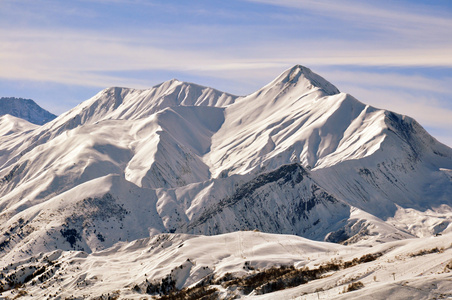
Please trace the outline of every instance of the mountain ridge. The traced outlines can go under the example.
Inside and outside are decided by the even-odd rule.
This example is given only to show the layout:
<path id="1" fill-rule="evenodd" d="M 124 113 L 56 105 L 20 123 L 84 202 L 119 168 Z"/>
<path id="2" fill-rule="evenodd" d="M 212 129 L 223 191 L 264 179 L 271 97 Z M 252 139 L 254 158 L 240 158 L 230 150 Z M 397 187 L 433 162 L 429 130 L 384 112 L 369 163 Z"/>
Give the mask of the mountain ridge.
<path id="1" fill-rule="evenodd" d="M 434 139 L 412 118 L 367 105 L 345 93 L 306 67 L 297 64 L 254 93 L 239 97 L 198 85 L 170 80 L 149 89 L 108 88 L 41 127 L 8 115 L 0 117 L 0 265 L 3 271 L 0 280 L 0 296 L 29 293 L 29 297 L 47 297 L 51 293 L 61 297 L 104 298 L 106 294 L 131 299 L 205 288 L 220 299 L 235 297 L 290 298 L 306 294 L 316 298 L 322 286 L 327 297 L 353 297 L 353 292 L 342 295 L 358 277 L 364 295 L 390 295 L 381 291 L 381 285 L 400 292 L 407 286 L 426 288 L 422 280 L 446 286 L 449 281 L 450 239 L 452 231 L 452 149 Z M 290 272 L 319 272 L 312 281 L 289 290 L 273 291 L 274 286 L 295 286 L 290 280 Z M 252 288 L 244 282 L 266 275 L 267 271 L 287 274 Z M 106 278 L 102 268 L 115 269 L 121 276 Z M 437 288 L 446 294 L 451 289 Z M 320 276 L 327 270 L 329 276 Z"/>
<path id="2" fill-rule="evenodd" d="M 172 79 L 147 90 L 139 90 L 115 87 L 106 89 L 44 126 L 12 136 L 2 136 L 0 178 L 8 178 L 0 187 L 0 218 L 7 223 L 1 230 L 7 230 L 14 222 L 8 220 L 29 210 L 38 215 L 43 212 L 35 207 L 71 191 L 73 204 L 84 200 L 76 195 L 84 184 L 112 176 L 117 176 L 118 186 L 128 186 L 139 195 L 147 194 L 148 205 L 155 206 L 156 214 L 162 225 L 148 228 L 148 232 L 194 232 L 200 234 L 217 234 L 245 228 L 281 233 L 302 235 L 319 240 L 327 239 L 338 242 L 353 239 L 360 241 L 356 236 L 381 240 L 413 234 L 400 231 L 408 225 L 385 223 L 402 208 L 434 209 L 437 204 L 452 202 L 448 193 L 452 191 L 448 170 L 452 169 L 452 150 L 436 141 L 416 122 L 410 118 L 366 105 L 348 94 L 342 93 L 330 83 L 307 68 L 298 65 L 286 71 L 260 90 L 245 97 L 234 96 L 208 88 Z M 255 186 L 254 181 L 282 170 L 288 166 L 297 166 L 307 172 L 303 182 L 268 182 Z M 72 229 L 79 233 L 84 249 L 92 251 L 102 245 L 82 222 Z M 124 192 L 116 189 L 106 198 L 125 204 Z M 118 229 L 122 238 L 133 239 L 145 237 L 131 234 L 129 228 Z M 376 236 L 363 234 L 372 227 L 387 228 Z M 136 207 L 123 217 L 127 220 L 142 214 Z M 246 207 L 253 207 L 254 221 L 246 220 Z M 193 226 L 199 219 L 208 220 L 206 227 Z M 84 197 L 95 199 L 104 197 L 110 187 L 103 193 Z M 247 196 L 230 203 L 240 190 Z M 285 221 L 304 214 L 306 209 L 306 215 L 293 223 Z M 353 217 L 351 212 L 357 209 L 362 212 L 359 218 Z M 34 228 L 40 228 L 40 222 L 30 220 Z M 142 199 L 132 197 L 138 203 L 147 203 Z M 223 207 L 212 214 L 211 207 Z M 55 226 L 63 228 L 64 218 Z M 447 220 L 444 231 L 452 227 Z M 57 239 L 60 232 L 56 231 L 51 235 Z M 59 209 L 50 205 L 43 210 Z"/>
<path id="3" fill-rule="evenodd" d="M 42 125 L 51 121 L 57 117 L 57 116 L 51 113 L 37 105 L 33 100 L 29 99 L 10 97 L 0 97 L 0 115 L 8 114 L 25 120 L 31 123 L 38 125 Z"/>

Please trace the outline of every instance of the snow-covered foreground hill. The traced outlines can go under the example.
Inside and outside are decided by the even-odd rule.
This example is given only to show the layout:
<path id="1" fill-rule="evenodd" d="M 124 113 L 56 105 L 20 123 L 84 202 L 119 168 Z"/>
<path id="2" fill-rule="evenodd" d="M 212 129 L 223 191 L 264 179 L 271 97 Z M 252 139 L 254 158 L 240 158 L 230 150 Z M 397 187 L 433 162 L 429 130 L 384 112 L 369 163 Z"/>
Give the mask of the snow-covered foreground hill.
<path id="1" fill-rule="evenodd" d="M 231 255 L 229 247 L 214 250 L 223 233 L 231 233 L 231 245 L 244 234 L 256 243 L 251 248 L 267 249 L 260 271 L 269 266 L 285 264 L 303 267 L 304 254 L 296 259 L 272 254 L 279 251 L 256 236 L 267 236 L 269 241 L 288 240 L 302 253 L 308 244 L 330 249 L 349 249 L 351 255 L 358 255 L 367 247 L 415 247 L 427 241 L 440 241 L 452 231 L 452 150 L 434 139 L 414 119 L 367 105 L 342 92 L 306 67 L 295 66 L 258 91 L 245 97 L 238 97 L 194 84 L 172 80 L 146 90 L 109 88 L 45 125 L 37 126 L 6 115 L 0 119 L 0 256 L 3 265 L 39 260 L 39 264 L 49 263 L 42 259 L 51 254 L 59 260 L 73 259 L 72 255 L 80 255 L 86 265 L 79 266 L 80 272 L 100 272 L 104 264 L 114 264 L 118 257 L 127 257 L 128 263 L 112 267 L 124 270 L 135 263 L 127 251 L 145 243 L 155 243 L 156 239 L 173 239 L 187 242 L 196 241 L 209 248 L 182 247 L 175 249 L 162 247 L 170 269 L 149 257 L 147 280 L 164 279 L 175 266 L 170 261 L 179 254 L 200 257 L 205 253 L 216 253 L 203 273 L 178 272 L 187 277 L 177 287 L 187 286 L 208 275 L 223 276 L 220 257 Z M 25 282 L 28 289 L 42 269 L 38 268 L 15 283 Z M 52 292 L 59 295 L 74 287 L 62 277 L 65 284 Z M 111 284 L 95 283 L 92 292 L 113 288 Z M 227 261 L 224 266 L 238 276 L 236 261 Z M 137 295 L 146 291 L 145 283 L 135 281 Z M 123 291 L 125 282 L 120 279 L 116 289 Z M 45 279 L 37 288 L 48 287 Z M 429 240 L 439 233 L 444 237 Z M 258 229 L 261 233 L 242 232 Z M 351 267 L 336 272 L 350 272 Z M 282 235 L 266 235 L 262 232 Z"/>
<path id="2" fill-rule="evenodd" d="M 198 299 L 205 295 L 209 299 L 232 299 L 236 297 L 250 299 L 444 299 L 452 297 L 452 234 L 436 237 L 409 239 L 376 245 L 371 247 L 346 246 L 324 242 L 317 242 L 291 235 L 271 234 L 249 231 L 239 231 L 232 233 L 210 236 L 200 236 L 181 234 L 163 234 L 127 243 L 121 242 L 110 248 L 89 254 L 85 252 L 56 250 L 52 252 L 39 254 L 11 264 L 2 261 L 2 283 L 17 283 L 15 288 L 2 293 L 3 298 L 19 296 L 40 299 L 52 298 L 65 299 L 105 299 L 117 297 L 123 299 L 144 299 L 163 294 L 171 295 L 169 299 Z"/>

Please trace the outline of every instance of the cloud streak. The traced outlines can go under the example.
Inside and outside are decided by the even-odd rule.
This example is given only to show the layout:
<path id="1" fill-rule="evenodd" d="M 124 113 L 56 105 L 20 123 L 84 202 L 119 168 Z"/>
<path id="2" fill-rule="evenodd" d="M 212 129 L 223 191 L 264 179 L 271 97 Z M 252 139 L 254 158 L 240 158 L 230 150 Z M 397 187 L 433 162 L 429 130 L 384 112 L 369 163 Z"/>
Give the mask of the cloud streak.
<path id="1" fill-rule="evenodd" d="M 328 66 L 334 65 L 389 66 L 425 66 L 452 67 L 452 45 L 438 49 L 415 49 L 408 51 L 404 49 L 387 49 L 383 52 L 366 47 L 365 43 L 353 42 L 346 44 L 339 41 L 331 41 L 324 43 L 314 41 L 304 48 L 296 42 L 285 48 L 284 53 L 278 52 L 278 47 L 261 43 L 257 45 L 243 45 L 243 49 L 237 48 L 238 56 L 231 55 L 227 50 L 219 49 L 213 53 L 210 49 L 185 50 L 155 46 L 140 39 L 134 40 L 129 37 L 114 36 L 105 33 L 100 36 L 97 32 L 85 32 L 65 30 L 58 31 L 39 30 L 0 30 L 1 42 L 0 50 L 2 67 L 0 71 L 0 77 L 11 79 L 18 79 L 63 82 L 61 83 L 96 86 L 104 86 L 117 81 L 124 81 L 125 78 L 98 75 L 110 71 L 151 70 L 170 70 L 209 74 L 217 72 L 233 75 L 247 70 L 256 77 L 263 69 L 280 70 L 300 62 L 307 65 Z M 311 47 L 322 50 L 312 52 Z M 259 51 L 262 47 L 266 50 Z"/>
<path id="2" fill-rule="evenodd" d="M 79 85 L 102 86 L 128 80 L 119 76 L 100 75 L 112 71 L 155 70 L 171 70 L 215 75 L 220 77 L 244 74 L 253 74 L 267 81 L 267 73 L 301 63 L 311 66 L 393 66 L 416 67 L 452 67 L 452 36 L 452 20 L 449 15 L 435 16 L 414 10 L 402 11 L 392 4 L 386 9 L 362 2 L 350 1 L 338 3 L 334 1 L 248 0 L 253 3 L 289 7 L 348 22 L 355 23 L 375 31 L 370 34 L 372 41 L 318 36 L 298 38 L 293 36 L 279 37 L 273 33 L 263 39 L 249 40 L 242 36 L 245 31 L 247 36 L 259 29 L 251 24 L 231 24 L 227 26 L 207 24 L 190 25 L 174 30 L 174 24 L 171 29 L 159 28 L 140 28 L 132 33 L 128 30 L 110 31 L 104 29 L 54 28 L 16 28 L 0 29 L 1 78 L 32 80 L 45 80 Z M 144 5 L 142 1 L 122 0 L 99 0 L 98 3 L 114 3 L 118 5 L 131 2 L 137 5 Z M 230 45 L 220 42 L 224 38 L 230 40 Z M 272 18 L 274 12 L 261 12 Z M 387 31 L 397 32 L 389 36 Z"/>
<path id="3" fill-rule="evenodd" d="M 434 11 L 430 11 L 423 6 L 416 7 L 413 3 L 406 3 L 402 6 L 391 1 L 379 1 L 378 7 L 375 2 L 357 1 L 344 0 L 339 2 L 332 0 L 306 0 L 302 1 L 292 0 L 246 0 L 250 2 L 269 4 L 276 6 L 281 6 L 303 10 L 308 10 L 316 13 L 322 15 L 351 22 L 358 22 L 364 26 L 378 26 L 378 28 L 388 28 L 392 29 L 396 27 L 404 28 L 408 24 L 412 25 L 416 28 L 434 28 L 449 31 L 452 27 L 451 21 L 452 15 L 448 15 L 443 12 Z"/>

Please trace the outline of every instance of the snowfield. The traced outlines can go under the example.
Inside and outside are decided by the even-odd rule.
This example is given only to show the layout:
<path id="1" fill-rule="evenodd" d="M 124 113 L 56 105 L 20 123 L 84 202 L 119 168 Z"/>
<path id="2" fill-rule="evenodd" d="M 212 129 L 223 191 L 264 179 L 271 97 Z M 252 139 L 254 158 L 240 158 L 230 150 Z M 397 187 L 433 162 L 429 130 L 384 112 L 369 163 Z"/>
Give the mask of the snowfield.
<path id="1" fill-rule="evenodd" d="M 63 299 L 73 297 L 80 299 L 113 296 L 128 299 L 140 299 L 152 297 L 147 293 L 152 285 L 164 286 L 162 278 L 170 278 L 175 289 L 186 289 L 198 285 L 208 278 L 209 282 L 204 284 L 212 290 L 215 298 L 242 297 L 248 299 L 346 299 L 444 299 L 452 297 L 452 251 L 451 234 L 435 237 L 407 239 L 370 246 L 344 246 L 338 244 L 314 241 L 291 235 L 272 234 L 249 231 L 239 231 L 231 233 L 211 236 L 201 236 L 181 234 L 164 234 L 128 242 L 120 242 L 110 248 L 89 254 L 81 251 L 56 251 L 39 254 L 28 259 L 9 264 L 1 263 L 3 278 L 26 282 L 22 287 L 3 292 L 1 296 L 12 298 L 22 292 L 24 297 L 40 299 L 57 296 Z M 233 279 L 226 280 L 228 274 L 233 274 L 233 278 L 248 278 L 264 272 L 272 267 L 294 266 L 296 270 L 316 270 L 321 266 L 330 263 L 339 265 L 369 255 L 377 255 L 377 259 L 319 274 L 319 278 L 294 287 L 264 293 L 258 288 L 270 281 L 270 276 L 264 278 L 262 283 L 252 292 L 246 295 L 243 288 L 233 284 Z M 362 284 L 359 291 L 349 291 L 350 286 Z M 290 280 L 282 275 L 281 282 Z M 44 266 L 45 270 L 36 272 Z"/>
<path id="2" fill-rule="evenodd" d="M 435 140 L 412 118 L 369 106 L 344 93 L 306 67 L 294 66 L 255 93 L 239 97 L 195 84 L 171 80 L 149 89 L 108 88 L 64 114 L 41 126 L 7 115 L 0 117 L 0 266 L 0 297 L 105 299 L 109 296 L 130 299 L 139 299 L 163 296 L 180 297 L 295 299 L 352 299 L 362 297 L 381 299 L 426 299 L 451 297 L 452 171 L 452 149 Z"/>

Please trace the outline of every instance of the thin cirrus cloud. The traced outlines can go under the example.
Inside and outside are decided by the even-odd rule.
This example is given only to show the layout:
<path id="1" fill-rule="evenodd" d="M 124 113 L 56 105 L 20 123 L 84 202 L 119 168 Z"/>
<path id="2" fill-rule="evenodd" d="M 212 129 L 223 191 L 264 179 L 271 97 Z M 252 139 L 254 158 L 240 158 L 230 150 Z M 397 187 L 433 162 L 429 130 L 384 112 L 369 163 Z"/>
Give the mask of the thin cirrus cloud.
<path id="1" fill-rule="evenodd" d="M 313 42 L 316 55 L 311 55 L 306 58 L 316 64 L 348 64 L 367 65 L 376 66 L 381 65 L 404 66 L 452 66 L 452 14 L 446 13 L 442 10 L 406 2 L 404 6 L 393 2 L 379 1 L 377 6 L 375 2 L 357 1 L 325 1 L 261 0 L 248 0 L 251 2 L 284 7 L 290 7 L 301 14 L 310 13 L 322 18 L 330 19 L 330 25 L 348 29 L 354 33 L 350 37 L 338 32 L 339 38 L 332 36 L 320 36 L 304 42 L 308 45 Z M 352 38 L 355 33 L 358 38 Z"/>
<path id="2" fill-rule="evenodd" d="M 340 2 L 332 0 L 306 0 L 302 1 L 292 0 L 246 0 L 251 2 L 275 5 L 276 6 L 283 6 L 298 9 L 311 11 L 319 15 L 322 15 L 351 22 L 359 22 L 363 27 L 375 26 L 392 30 L 403 29 L 407 29 L 407 24 L 414 26 L 414 29 L 423 28 L 429 29 L 433 28 L 446 31 L 452 27 L 450 21 L 452 16 L 436 9 L 423 6 L 408 2 L 398 4 L 393 1 L 379 1 L 381 5 L 375 5 L 375 2 L 363 1 L 355 1 L 345 0 Z"/>
<path id="3" fill-rule="evenodd" d="M 372 66 L 405 66 L 452 67 L 452 39 L 445 38 L 452 33 L 452 19 L 413 12 L 394 11 L 394 7 L 386 9 L 359 2 L 307 1 L 295 1 L 253 0 L 251 2 L 286 6 L 324 16 L 347 23 L 351 23 L 372 29 L 371 41 L 340 37 L 310 36 L 302 39 L 292 36 L 282 38 L 272 35 L 259 40 L 247 41 L 240 37 L 240 32 L 259 31 L 250 24 L 238 25 L 227 24 L 230 28 L 211 31 L 201 24 L 195 31 L 193 26 L 185 26 L 176 31 L 163 28 L 155 29 L 152 33 L 139 27 L 134 35 L 129 32 L 112 32 L 104 29 L 50 28 L 33 29 L 13 28 L 1 31 L 2 47 L 2 70 L 0 76 L 5 78 L 19 78 L 63 81 L 67 83 L 84 85 L 88 83 L 93 86 L 102 86 L 114 79 L 123 81 L 128 79 L 107 75 L 103 79 L 100 73 L 111 71 L 150 70 L 179 70 L 202 74 L 203 72 L 230 71 L 226 74 L 241 73 L 244 69 L 258 77 L 263 68 L 279 69 L 288 67 L 296 63 L 318 66 L 345 65 Z M 239 32 L 233 52 L 222 44 L 204 46 L 205 40 L 218 40 L 215 35 L 230 37 L 232 32 Z M 110 1 L 105 2 L 144 5 L 141 1 Z M 197 30 L 204 38 L 192 35 Z M 87 81 L 90 72 L 97 72 Z M 272 12 L 266 12 L 271 18 Z M 388 30 L 394 34 L 388 35 Z"/>
<path id="4" fill-rule="evenodd" d="M 148 44 L 134 43 L 126 39 L 105 35 L 100 37 L 95 33 L 63 30 L 58 33 L 41 30 L 10 31 L 6 32 L 0 30 L 2 36 L 11 35 L 10 39 L 2 43 L 1 54 L 2 67 L 0 71 L 0 76 L 5 78 L 62 82 L 68 84 L 99 86 L 104 86 L 112 83 L 112 79 L 123 81 L 127 78 L 115 77 L 108 75 L 98 75 L 103 72 L 122 70 L 163 69 L 175 69 L 181 66 L 190 67 L 209 60 L 208 55 L 203 56 L 194 51 L 184 51 L 184 52 L 156 47 Z"/>
<path id="5" fill-rule="evenodd" d="M 183 71 L 214 76 L 216 72 L 222 72 L 218 76 L 242 76 L 244 70 L 248 70 L 247 76 L 261 77 L 263 81 L 268 79 L 268 73 L 262 78 L 262 69 L 270 69 L 273 73 L 301 61 L 307 65 L 325 66 L 330 65 L 351 65 L 374 66 L 390 65 L 407 66 L 452 66 L 452 49 L 432 49 L 428 51 L 429 55 L 425 55 L 425 50 L 412 49 L 410 53 L 396 49 L 389 49 L 382 53 L 376 50 L 351 50 L 342 42 L 332 42 L 324 43 L 322 48 L 317 41 L 309 44 L 313 47 L 325 49 L 312 53 L 311 48 L 298 47 L 296 42 L 286 49 L 284 54 L 271 55 L 279 50 L 273 45 L 244 46 L 243 54 L 249 53 L 248 57 L 231 56 L 227 53 L 221 54 L 221 49 L 214 53 L 210 50 L 181 50 L 156 46 L 140 41 L 130 41 L 129 39 L 104 34 L 100 39 L 96 33 L 64 30 L 58 33 L 45 30 L 0 30 L 1 35 L 6 38 L 1 47 L 1 62 L 0 77 L 12 79 L 45 80 L 81 85 L 106 86 L 117 80 L 127 83 L 127 78 L 107 75 L 98 75 L 103 72 L 126 70 L 168 70 Z M 354 48 L 363 47 L 360 42 L 351 42 Z M 258 52 L 258 48 L 265 46 L 266 50 Z"/>

